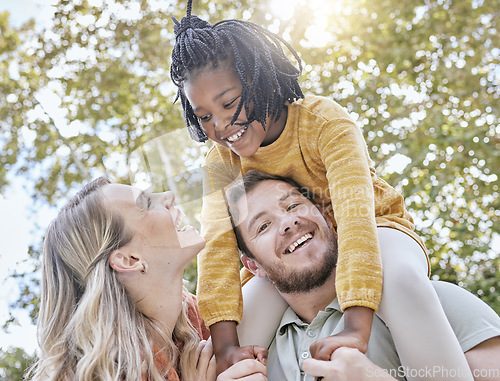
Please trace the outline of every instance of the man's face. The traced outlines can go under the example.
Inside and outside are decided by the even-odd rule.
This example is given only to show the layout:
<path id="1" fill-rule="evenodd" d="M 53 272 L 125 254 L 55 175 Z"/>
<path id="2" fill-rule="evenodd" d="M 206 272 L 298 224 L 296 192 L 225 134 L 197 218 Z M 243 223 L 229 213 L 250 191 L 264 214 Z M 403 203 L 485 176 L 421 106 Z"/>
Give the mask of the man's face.
<path id="1" fill-rule="evenodd" d="M 271 282 L 283 293 L 306 292 L 320 286 L 332 275 L 337 259 L 336 238 L 331 229 L 329 220 L 325 218 L 318 208 L 291 185 L 282 181 L 268 180 L 260 183 L 238 202 L 237 207 L 240 212 L 238 227 L 242 238 L 255 260 L 250 259 L 249 265 L 254 273 L 259 276 L 267 275 Z M 249 210 L 245 214 L 240 211 Z"/>

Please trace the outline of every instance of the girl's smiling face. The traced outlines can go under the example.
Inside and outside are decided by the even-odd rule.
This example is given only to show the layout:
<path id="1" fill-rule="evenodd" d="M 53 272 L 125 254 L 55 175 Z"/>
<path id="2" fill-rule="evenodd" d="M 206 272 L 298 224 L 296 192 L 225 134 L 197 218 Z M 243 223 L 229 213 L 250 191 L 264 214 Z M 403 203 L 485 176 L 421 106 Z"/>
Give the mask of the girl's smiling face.
<path id="1" fill-rule="evenodd" d="M 267 120 L 265 131 L 259 122 L 255 121 L 248 124 L 248 119 L 243 106 L 233 125 L 231 121 L 235 113 L 242 94 L 242 86 L 233 69 L 225 65 L 212 69 L 204 70 L 187 80 L 184 84 L 184 92 L 195 114 L 208 138 L 230 149 L 240 157 L 249 157 L 255 154 L 260 146 L 267 145 L 275 141 L 281 133 L 285 125 L 286 119 L 286 111 L 277 122 Z"/>

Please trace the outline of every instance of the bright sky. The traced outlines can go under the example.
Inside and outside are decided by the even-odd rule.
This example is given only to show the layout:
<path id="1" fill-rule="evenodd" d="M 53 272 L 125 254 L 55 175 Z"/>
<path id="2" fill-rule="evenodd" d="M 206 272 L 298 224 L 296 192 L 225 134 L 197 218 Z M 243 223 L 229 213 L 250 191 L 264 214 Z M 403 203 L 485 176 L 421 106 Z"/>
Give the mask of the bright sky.
<path id="1" fill-rule="evenodd" d="M 8 304 L 13 302 L 18 292 L 16 280 L 6 277 L 15 270 L 23 272 L 23 260 L 27 258 L 28 245 L 38 239 L 32 232 L 34 220 L 27 210 L 31 202 L 30 196 L 23 189 L 19 181 L 15 181 L 13 187 L 3 195 L 0 196 L 0 261 L 1 265 L 0 270 L 0 323 L 4 323 L 8 318 Z M 27 352 L 32 352 L 36 349 L 35 328 L 31 324 L 26 314 L 21 314 L 20 319 L 21 326 L 12 326 L 7 333 L 0 329 L 0 348 L 5 349 L 11 346 L 23 347 Z M 39 213 L 36 218 L 39 225 L 46 226 L 52 217 L 50 213 Z"/>
<path id="2" fill-rule="evenodd" d="M 47 226 L 49 221 L 54 217 L 55 211 L 39 211 L 35 217 L 29 213 L 28 207 L 33 203 L 27 191 L 23 189 L 20 179 L 13 179 L 13 186 L 6 192 L 0 196 L 0 264 L 0 321 L 2 325 L 8 318 L 8 304 L 13 302 L 19 290 L 15 281 L 6 277 L 15 270 L 23 271 L 23 262 L 27 257 L 28 245 L 36 241 L 40 238 L 33 233 L 35 223 L 41 226 Z M 51 19 L 52 11 L 51 4 L 55 4 L 56 0 L 0 0 L 0 12 L 7 10 L 10 14 L 10 24 L 19 25 L 30 18 L 36 18 L 37 24 L 42 25 Z M 0 348 L 5 349 L 11 346 L 23 347 L 27 352 L 33 352 L 37 347 L 35 334 L 36 330 L 29 320 L 27 316 L 19 316 L 21 325 L 11 327 L 7 333 L 0 329 Z"/>
<path id="3" fill-rule="evenodd" d="M 18 25 L 26 21 L 31 18 L 36 18 L 37 24 L 41 25 L 49 20 L 53 13 L 51 5 L 57 3 L 57 0 L 0 0 L 0 11 L 8 11 L 11 15 L 10 21 L 16 25 Z"/>

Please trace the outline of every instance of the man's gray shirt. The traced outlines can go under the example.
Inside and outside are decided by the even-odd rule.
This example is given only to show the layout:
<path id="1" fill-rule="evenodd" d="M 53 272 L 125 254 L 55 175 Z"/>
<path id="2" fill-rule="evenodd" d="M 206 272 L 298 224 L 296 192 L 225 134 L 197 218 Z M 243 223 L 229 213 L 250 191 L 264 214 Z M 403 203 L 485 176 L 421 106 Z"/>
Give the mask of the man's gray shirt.
<path id="1" fill-rule="evenodd" d="M 309 349 L 310 345 L 319 339 L 337 334 L 344 329 L 344 317 L 336 298 L 324 311 L 320 311 L 313 321 L 308 325 L 301 320 L 290 307 L 285 311 L 276 336 L 270 348 L 268 363 L 268 374 L 269 380 L 293 381 L 297 380 L 314 381 L 313 377 L 306 376 L 302 370 L 302 364 L 304 360 L 310 357 Z M 400 364 L 399 358 L 395 350 L 391 335 L 382 320 L 376 314 L 373 320 L 371 336 L 368 345 L 367 356 L 375 363 L 384 369 L 397 368 Z"/>
<path id="2" fill-rule="evenodd" d="M 289 307 L 284 314 L 275 337 L 269 349 L 268 367 L 268 380 L 273 381 L 314 381 L 313 377 L 307 376 L 302 370 L 302 364 L 304 360 L 310 357 L 309 349 L 310 345 L 319 339 L 337 334 L 344 329 L 343 314 L 340 309 L 337 299 L 334 299 L 324 311 L 320 311 L 310 325 L 303 322 L 293 310 Z M 444 282 L 433 282 L 446 314 L 464 352 L 490 338 L 500 335 L 500 317 L 488 306 L 478 298 L 464 290 Z M 387 327 L 379 317 L 375 315 L 373 321 L 371 334 L 366 355 L 373 362 L 399 380 L 405 380 L 404 376 L 406 371 L 399 359 L 390 333 Z"/>

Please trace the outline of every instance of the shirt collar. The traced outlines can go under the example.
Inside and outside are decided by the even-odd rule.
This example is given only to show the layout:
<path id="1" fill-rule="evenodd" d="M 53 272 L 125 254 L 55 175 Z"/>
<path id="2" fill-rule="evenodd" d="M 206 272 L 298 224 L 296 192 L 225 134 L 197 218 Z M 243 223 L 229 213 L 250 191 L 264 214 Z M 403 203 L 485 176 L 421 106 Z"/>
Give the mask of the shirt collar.
<path id="1" fill-rule="evenodd" d="M 278 334 L 284 334 L 287 325 L 294 324 L 300 327 L 306 327 L 309 325 L 302 320 L 295 312 L 291 307 L 288 307 L 283 316 L 280 323 L 278 330 Z M 341 309 L 337 297 L 325 308 L 325 312 L 329 312 L 335 310 L 341 313 Z"/>

